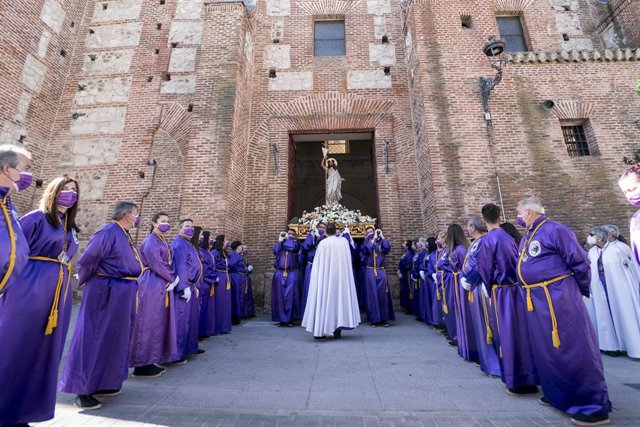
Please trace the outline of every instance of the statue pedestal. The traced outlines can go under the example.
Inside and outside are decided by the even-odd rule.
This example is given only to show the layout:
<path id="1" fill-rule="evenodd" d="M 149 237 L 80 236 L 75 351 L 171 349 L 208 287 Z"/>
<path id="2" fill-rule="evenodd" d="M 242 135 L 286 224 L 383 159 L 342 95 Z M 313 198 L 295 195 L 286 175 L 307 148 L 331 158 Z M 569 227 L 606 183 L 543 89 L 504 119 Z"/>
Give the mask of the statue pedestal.
<path id="1" fill-rule="evenodd" d="M 367 227 L 375 227 L 375 222 L 367 222 L 363 223 L 347 223 L 351 233 L 351 238 L 365 238 L 365 231 Z M 311 224 L 289 224 L 288 227 L 296 231 L 297 235 L 300 240 L 304 240 L 310 234 L 311 228 Z M 335 225 L 343 226 L 343 222 Z"/>
<path id="2" fill-rule="evenodd" d="M 305 239 L 309 234 L 312 227 L 321 221 L 325 224 L 334 223 L 338 227 L 344 227 L 345 224 L 350 228 L 352 238 L 363 238 L 367 227 L 375 227 L 376 219 L 366 215 L 362 215 L 359 211 L 352 211 L 343 206 L 339 205 L 325 205 L 314 208 L 314 210 L 308 213 L 305 210 L 299 218 L 293 218 L 289 224 L 289 228 L 296 230 L 299 239 Z"/>

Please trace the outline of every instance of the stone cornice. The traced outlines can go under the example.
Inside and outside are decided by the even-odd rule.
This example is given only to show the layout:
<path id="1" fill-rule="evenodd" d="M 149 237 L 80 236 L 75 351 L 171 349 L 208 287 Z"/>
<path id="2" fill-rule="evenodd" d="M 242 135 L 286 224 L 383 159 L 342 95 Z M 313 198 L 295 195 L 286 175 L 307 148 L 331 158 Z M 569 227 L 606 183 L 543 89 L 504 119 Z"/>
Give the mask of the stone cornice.
<path id="1" fill-rule="evenodd" d="M 509 63 L 538 63 L 561 62 L 611 62 L 634 61 L 640 61 L 640 49 L 620 49 L 614 50 L 606 49 L 602 51 L 574 51 L 544 52 L 522 52 L 507 54 L 504 59 Z"/>

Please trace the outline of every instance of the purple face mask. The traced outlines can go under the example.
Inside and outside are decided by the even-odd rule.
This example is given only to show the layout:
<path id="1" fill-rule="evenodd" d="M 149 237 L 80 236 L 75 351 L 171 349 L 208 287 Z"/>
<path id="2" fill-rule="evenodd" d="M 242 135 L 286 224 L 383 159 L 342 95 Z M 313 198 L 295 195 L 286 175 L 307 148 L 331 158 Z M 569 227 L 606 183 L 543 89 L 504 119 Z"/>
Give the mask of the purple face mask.
<path id="1" fill-rule="evenodd" d="M 214 245 L 215 241 L 215 239 L 210 239 L 209 241 L 209 245 L 212 246 Z"/>
<path id="2" fill-rule="evenodd" d="M 133 227 L 136 228 L 138 228 L 140 224 L 141 220 L 141 217 L 138 215 L 135 220 L 134 223 Z"/>
<path id="3" fill-rule="evenodd" d="M 318 234 L 321 236 L 323 236 L 325 234 L 326 230 L 323 228 L 319 228 L 318 230 Z"/>
<path id="4" fill-rule="evenodd" d="M 170 228 L 170 224 L 168 223 L 159 223 L 157 227 L 158 231 L 162 233 L 166 233 Z"/>
<path id="5" fill-rule="evenodd" d="M 527 225 L 522 215 L 517 215 L 516 219 L 516 223 L 523 228 L 527 228 Z"/>
<path id="6" fill-rule="evenodd" d="M 57 201 L 58 204 L 66 208 L 70 208 L 76 204 L 77 200 L 77 192 L 73 190 L 63 190 L 58 194 Z"/>
<path id="7" fill-rule="evenodd" d="M 14 181 L 14 184 L 17 190 L 17 191 L 21 191 L 25 190 L 31 186 L 33 179 L 33 175 L 29 172 L 22 171 L 21 173 L 20 171 L 20 177 L 18 181 Z"/>
<path id="8" fill-rule="evenodd" d="M 443 247 L 443 246 L 442 242 L 438 241 L 436 243 L 437 248 L 442 249 Z"/>
<path id="9" fill-rule="evenodd" d="M 190 238 L 193 237 L 195 231 L 194 227 L 185 227 L 184 229 L 183 227 L 182 234 L 185 236 Z"/>
<path id="10" fill-rule="evenodd" d="M 373 232 L 369 232 L 368 234 L 367 232 L 366 239 L 372 239 L 374 237 L 374 233 Z"/>
<path id="11" fill-rule="evenodd" d="M 637 192 L 637 193 L 627 196 L 627 201 L 632 205 L 636 207 L 640 208 L 640 192 Z"/>
<path id="12" fill-rule="evenodd" d="M 203 236 L 199 236 L 198 242 L 200 243 L 198 244 L 202 244 L 204 242 L 204 238 Z"/>

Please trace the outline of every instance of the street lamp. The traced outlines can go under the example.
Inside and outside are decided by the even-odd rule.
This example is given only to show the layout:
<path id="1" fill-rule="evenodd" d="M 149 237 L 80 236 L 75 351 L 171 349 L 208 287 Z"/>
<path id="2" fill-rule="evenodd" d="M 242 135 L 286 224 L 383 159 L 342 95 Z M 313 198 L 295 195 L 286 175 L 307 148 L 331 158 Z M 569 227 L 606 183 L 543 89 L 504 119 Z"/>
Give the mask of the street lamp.
<path id="1" fill-rule="evenodd" d="M 494 36 L 490 36 L 484 46 L 483 51 L 491 63 L 491 67 L 497 71 L 494 78 L 479 77 L 479 82 L 481 93 L 485 118 L 487 121 L 491 121 L 491 116 L 488 103 L 490 95 L 495 86 L 500 83 L 502 76 L 503 68 L 506 63 L 502 56 L 506 46 L 505 42 L 502 41 Z"/>
<path id="2" fill-rule="evenodd" d="M 502 78 L 503 68 L 507 63 L 502 57 L 506 47 L 505 43 L 494 36 L 490 36 L 482 49 L 484 53 L 490 62 L 492 68 L 496 70 L 496 74 L 494 78 L 479 77 L 478 81 L 480 88 L 485 118 L 489 149 L 495 175 L 497 188 L 502 214 L 503 222 L 506 222 L 506 217 L 498 169 L 495 159 L 493 146 L 494 144 L 494 132 L 492 124 L 492 118 L 489 107 L 489 98 L 491 93 L 495 86 L 501 82 Z"/>

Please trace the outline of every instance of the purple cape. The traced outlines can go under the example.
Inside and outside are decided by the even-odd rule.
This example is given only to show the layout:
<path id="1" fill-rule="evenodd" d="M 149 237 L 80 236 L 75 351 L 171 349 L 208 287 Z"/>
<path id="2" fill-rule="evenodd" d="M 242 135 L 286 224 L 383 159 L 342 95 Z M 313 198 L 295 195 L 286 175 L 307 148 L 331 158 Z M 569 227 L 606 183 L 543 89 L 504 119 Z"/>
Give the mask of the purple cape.
<path id="1" fill-rule="evenodd" d="M 31 259 L 16 280 L 14 285 L 0 299 L 0 341 L 2 345 L 0 356 L 0 376 L 2 383 L 0 390 L 0 425 L 45 421 L 53 418 L 55 406 L 59 366 L 68 329 L 73 301 L 68 266 L 53 261 Z M 29 256 L 56 259 L 66 245 L 66 252 L 70 260 L 79 248 L 75 232 L 64 233 L 62 225 L 52 226 L 42 211 L 36 210 L 24 216 L 20 221 L 24 235 L 30 247 Z M 49 335 L 45 333 L 53 306 L 52 302 L 57 294 L 59 298 L 57 309 L 57 325 Z"/>
<path id="2" fill-rule="evenodd" d="M 61 390 L 68 393 L 83 394 L 92 394 L 99 390 L 109 390 L 120 389 L 128 374 L 130 345 L 136 306 L 137 278 L 142 273 L 142 265 L 130 235 L 117 222 L 110 222 L 105 225 L 92 236 L 85 250 L 77 262 L 78 280 L 79 286 L 85 286 L 83 297 L 61 382 Z"/>
<path id="3" fill-rule="evenodd" d="M 175 360 L 177 353 L 175 318 L 175 312 L 173 292 L 166 292 L 166 286 L 175 280 L 176 274 L 172 264 L 172 255 L 168 244 L 163 237 L 152 231 L 142 242 L 140 250 L 140 256 L 146 269 L 138 279 L 138 309 L 133 331 L 130 356 L 130 366 L 136 367 Z"/>

